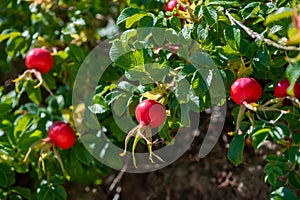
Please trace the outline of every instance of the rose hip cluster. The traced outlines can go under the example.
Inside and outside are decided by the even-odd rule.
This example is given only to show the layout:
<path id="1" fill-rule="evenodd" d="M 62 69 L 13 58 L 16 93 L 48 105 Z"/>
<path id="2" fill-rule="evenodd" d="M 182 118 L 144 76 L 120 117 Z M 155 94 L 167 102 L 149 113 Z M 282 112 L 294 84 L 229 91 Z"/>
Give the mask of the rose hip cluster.
<path id="1" fill-rule="evenodd" d="M 258 81 L 257 81 L 253 78 L 240 78 L 233 82 L 230 89 L 230 94 L 234 102 L 240 105 L 255 103 L 261 98 L 262 94 L 262 88 Z M 288 89 L 290 85 L 290 83 L 287 79 L 283 79 L 278 82 L 275 87 L 274 92 L 275 97 L 278 98 L 289 96 L 287 92 Z M 300 84 L 296 83 L 294 87 L 294 97 L 299 98 L 300 96 Z"/>
<path id="2" fill-rule="evenodd" d="M 260 110 L 263 111 L 277 111 L 282 112 L 280 116 L 289 112 L 272 107 L 267 107 L 270 103 L 283 102 L 287 98 L 292 99 L 296 99 L 300 97 L 300 85 L 297 81 L 293 89 L 293 94 L 289 95 L 288 91 L 290 84 L 289 79 L 284 79 L 279 81 L 274 88 L 274 95 L 276 98 L 270 100 L 266 103 L 262 105 L 258 105 L 257 102 L 262 96 L 263 90 L 259 82 L 253 78 L 248 77 L 246 78 L 240 78 L 234 81 L 231 86 L 230 91 L 230 95 L 232 99 L 236 104 L 240 105 L 240 109 L 237 117 L 236 126 L 236 130 L 239 134 L 241 133 L 240 129 L 240 123 L 244 114 L 246 108 L 256 111 Z"/>

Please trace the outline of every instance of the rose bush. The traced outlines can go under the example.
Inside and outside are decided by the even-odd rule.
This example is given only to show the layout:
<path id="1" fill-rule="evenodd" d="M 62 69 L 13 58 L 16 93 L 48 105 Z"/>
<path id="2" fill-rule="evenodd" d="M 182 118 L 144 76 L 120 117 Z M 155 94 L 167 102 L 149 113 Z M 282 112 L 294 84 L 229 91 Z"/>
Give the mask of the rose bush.
<path id="1" fill-rule="evenodd" d="M 271 186 L 270 199 L 298 199 L 297 194 L 300 187 L 300 135 L 298 87 L 300 72 L 299 44 L 300 38 L 300 27 L 299 6 L 296 1 L 279 0 L 273 1 L 227 1 L 211 0 L 207 1 L 187 0 L 178 0 L 178 6 L 171 10 L 166 10 L 166 1 L 147 1 L 139 0 L 117 1 L 92 0 L 80 1 L 32 1 L 2 0 L 0 4 L 0 69 L 1 73 L 0 104 L 0 199 L 67 199 L 67 194 L 63 185 L 71 181 L 97 185 L 102 183 L 102 178 L 109 173 L 109 169 L 91 155 L 85 148 L 80 139 L 81 130 L 75 130 L 79 138 L 71 149 L 58 149 L 63 164 L 68 176 L 62 173 L 53 151 L 40 151 L 38 147 L 33 149 L 26 162 L 22 162 L 32 144 L 46 137 L 50 126 L 56 121 L 62 121 L 74 127 L 73 113 L 79 119 L 83 129 L 89 126 L 89 112 L 96 114 L 99 122 L 107 131 L 108 138 L 122 148 L 127 135 L 114 122 L 113 113 L 122 117 L 127 109 L 134 120 L 134 108 L 144 99 L 152 99 L 160 102 L 167 111 L 166 119 L 154 137 L 165 145 L 173 145 L 175 132 L 181 127 L 189 127 L 191 123 L 189 112 L 201 113 L 212 106 L 209 88 L 216 83 L 208 78 L 217 74 L 221 76 L 226 89 L 226 99 L 218 99 L 220 106 L 229 103 L 234 104 L 235 96 L 231 96 L 230 89 L 235 80 L 247 77 L 257 81 L 262 86 L 262 91 L 241 91 L 246 94 L 261 93 L 255 101 L 236 106 L 230 111 L 234 119 L 231 132 L 227 133 L 231 138 L 228 150 L 228 160 L 236 166 L 243 163 L 243 153 L 246 140 L 250 140 L 254 149 L 259 149 L 267 143 L 275 144 L 278 149 L 277 154 L 268 154 L 265 159 L 265 182 Z M 111 54 L 112 65 L 103 75 L 93 97 L 93 104 L 82 107 L 72 107 L 72 91 L 76 74 L 81 64 L 90 51 L 102 40 L 113 37 L 118 31 L 123 31 L 122 38 L 113 38 Z M 41 79 L 33 74 L 19 81 L 16 89 L 13 82 L 26 68 L 26 55 L 32 48 L 44 48 L 49 50 L 54 59 L 53 66 L 47 68 L 47 73 L 42 73 L 43 84 L 37 84 Z M 210 55 L 218 69 L 204 76 L 185 59 L 185 46 L 176 46 L 179 40 L 188 46 L 192 40 Z M 168 29 L 170 34 L 164 37 L 169 43 L 165 46 L 160 42 L 161 36 L 151 35 L 158 47 L 149 46 L 142 39 L 132 43 L 134 29 L 153 27 Z M 283 97 L 274 94 L 278 81 L 286 79 L 290 82 Z M 30 184 L 23 184 L 18 178 L 21 174 Z M 40 157 L 45 161 L 43 168 L 38 166 Z M 120 53 L 129 49 L 126 54 Z M 123 77 L 122 82 L 118 82 Z"/>

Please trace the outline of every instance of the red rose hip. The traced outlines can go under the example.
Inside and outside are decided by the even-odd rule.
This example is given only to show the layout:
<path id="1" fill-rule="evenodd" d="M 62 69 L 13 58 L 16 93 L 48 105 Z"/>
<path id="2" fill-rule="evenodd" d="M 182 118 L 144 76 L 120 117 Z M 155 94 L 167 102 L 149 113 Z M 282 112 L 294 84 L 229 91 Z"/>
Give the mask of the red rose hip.
<path id="1" fill-rule="evenodd" d="M 177 6 L 178 2 L 177 0 L 171 0 L 167 2 L 165 6 L 165 11 L 168 12 L 166 11 L 172 12 L 176 6 Z M 179 6 L 179 10 L 183 10 L 182 11 L 184 10 L 182 6 Z M 175 14 L 175 16 L 178 16 L 178 14 Z"/>
<path id="2" fill-rule="evenodd" d="M 41 48 L 33 48 L 27 53 L 25 61 L 26 67 L 29 69 L 34 69 L 38 71 L 43 74 L 49 72 L 51 69 L 54 63 L 53 58 L 51 54 L 47 49 Z"/>
<path id="3" fill-rule="evenodd" d="M 134 155 L 135 149 L 137 144 L 140 139 L 144 139 L 147 143 L 149 154 L 149 159 L 153 164 L 155 160 L 151 159 L 153 154 L 158 160 L 164 162 L 162 158 L 161 158 L 152 151 L 152 131 L 151 133 L 152 128 L 154 128 L 158 127 L 163 124 L 166 118 L 166 111 L 164 107 L 159 103 L 154 100 L 148 99 L 143 101 L 138 104 L 135 110 L 135 114 L 136 118 L 139 123 L 139 125 L 138 125 L 128 132 L 126 137 L 125 140 L 125 144 L 124 151 L 119 155 L 121 156 L 125 156 L 126 154 L 128 142 L 130 138 L 134 135 L 135 135 L 135 137 L 132 148 L 132 156 L 133 164 L 137 169 L 136 160 Z"/>
<path id="4" fill-rule="evenodd" d="M 138 104 L 137 108 L 136 106 L 135 114 L 137 121 L 143 126 L 150 126 L 151 128 L 155 128 L 159 126 L 165 121 L 166 115 L 166 111 L 164 107 L 159 103 L 156 101 L 149 99 L 150 100 L 145 100 Z"/>
<path id="5" fill-rule="evenodd" d="M 165 10 L 166 11 L 172 12 L 175 7 L 177 6 L 178 2 L 177 0 L 170 0 L 170 1 L 166 3 Z"/>
<path id="6" fill-rule="evenodd" d="M 288 79 L 282 79 L 284 80 L 280 80 L 276 85 L 274 91 L 274 95 L 278 98 L 282 97 L 289 96 L 287 93 L 287 90 L 290 85 L 290 83 Z M 296 82 L 295 86 L 294 87 L 294 95 L 296 98 L 300 98 L 300 84 Z"/>
<path id="7" fill-rule="evenodd" d="M 73 129 L 66 123 L 59 121 L 60 122 L 56 122 L 52 125 L 51 126 L 48 131 L 48 141 L 53 144 L 62 149 L 66 149 L 71 148 L 74 144 L 76 140 L 76 135 Z"/>
<path id="8" fill-rule="evenodd" d="M 260 84 L 253 78 L 239 78 L 232 83 L 230 90 L 230 94 L 234 102 L 240 105 L 244 104 L 242 103 L 244 102 L 248 103 L 252 103 L 256 102 L 261 98 L 262 94 L 262 88 Z"/>

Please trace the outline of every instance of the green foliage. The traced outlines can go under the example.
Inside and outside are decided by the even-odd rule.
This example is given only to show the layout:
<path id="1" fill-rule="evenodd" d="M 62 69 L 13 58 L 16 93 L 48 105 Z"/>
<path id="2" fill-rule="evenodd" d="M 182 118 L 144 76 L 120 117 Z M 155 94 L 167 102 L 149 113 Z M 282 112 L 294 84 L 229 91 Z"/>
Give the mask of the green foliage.
<path id="1" fill-rule="evenodd" d="M 0 199 L 67 199 L 67 193 L 63 185 L 68 181 L 64 176 L 52 151 L 49 151 L 45 160 L 45 173 L 43 168 L 38 167 L 39 159 L 38 151 L 41 146 L 35 147 L 26 162 L 22 162 L 30 146 L 46 137 L 48 128 L 54 121 L 65 121 L 72 124 L 71 100 L 72 96 L 72 86 L 78 69 L 90 49 L 94 47 L 101 38 L 98 33 L 105 29 L 106 21 L 97 19 L 96 14 L 109 15 L 116 18 L 117 10 L 111 10 L 107 8 L 118 8 L 110 5 L 111 1 L 86 1 L 82 2 L 68 1 L 43 1 L 39 5 L 38 1 L 13 1 L 0 1 L 0 58 L 0 71 L 1 75 L 0 82 L 2 86 L 8 77 L 15 78 L 25 69 L 24 62 L 25 55 L 30 48 L 43 46 L 53 52 L 55 64 L 50 72 L 43 75 L 44 83 L 41 87 L 36 88 L 37 80 L 32 76 L 20 81 L 17 92 L 10 87 L 0 87 Z M 95 159 L 90 154 L 79 140 L 71 150 L 58 150 L 62 158 L 64 167 L 71 176 L 70 181 L 76 181 L 85 184 L 97 184 L 101 183 L 102 176 L 107 173 L 108 169 L 104 167 Z M 21 185 L 16 178 L 20 174 L 24 175 L 25 183 L 31 183 L 30 189 L 27 185 Z M 103 35 L 104 39 L 110 35 Z"/>

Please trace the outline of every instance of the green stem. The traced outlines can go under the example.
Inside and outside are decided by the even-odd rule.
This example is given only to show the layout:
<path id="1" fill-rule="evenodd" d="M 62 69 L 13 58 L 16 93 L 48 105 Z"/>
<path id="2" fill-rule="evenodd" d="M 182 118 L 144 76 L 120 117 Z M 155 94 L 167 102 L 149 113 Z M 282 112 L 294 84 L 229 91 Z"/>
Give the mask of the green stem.
<path id="1" fill-rule="evenodd" d="M 240 131 L 240 124 L 244 115 L 246 108 L 244 105 L 240 105 L 239 112 L 237 117 L 236 126 L 236 131 L 239 135 Z"/>
<path id="2" fill-rule="evenodd" d="M 39 141 L 34 142 L 29 148 L 26 154 L 24 160 L 23 158 L 23 162 L 26 162 L 33 148 L 45 142 L 43 140 L 39 140 Z"/>

